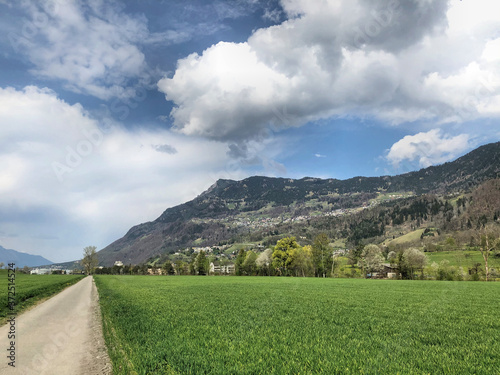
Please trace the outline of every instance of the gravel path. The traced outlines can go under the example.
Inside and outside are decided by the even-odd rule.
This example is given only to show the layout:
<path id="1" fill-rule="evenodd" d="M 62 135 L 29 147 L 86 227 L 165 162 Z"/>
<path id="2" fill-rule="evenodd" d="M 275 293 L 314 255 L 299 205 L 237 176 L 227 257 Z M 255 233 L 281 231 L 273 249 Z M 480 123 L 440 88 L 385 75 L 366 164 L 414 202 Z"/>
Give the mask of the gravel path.
<path id="1" fill-rule="evenodd" d="M 32 309 L 18 316 L 15 325 L 16 334 L 15 343 L 15 369 L 8 365 L 9 359 L 7 358 L 10 342 L 8 338 L 10 324 L 0 327 L 0 346 L 2 354 L 0 358 L 0 374 L 42 374 L 52 375 L 65 374 L 86 375 L 111 374 L 111 366 L 103 340 L 97 290 L 92 277 L 87 277 Z"/>

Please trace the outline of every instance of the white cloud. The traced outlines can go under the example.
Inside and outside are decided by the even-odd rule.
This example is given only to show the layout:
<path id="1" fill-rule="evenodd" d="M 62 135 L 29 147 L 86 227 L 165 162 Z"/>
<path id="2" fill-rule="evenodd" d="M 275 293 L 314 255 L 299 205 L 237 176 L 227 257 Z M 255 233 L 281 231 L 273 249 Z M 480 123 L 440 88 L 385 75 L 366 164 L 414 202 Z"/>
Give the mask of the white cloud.
<path id="1" fill-rule="evenodd" d="M 148 26 L 148 19 L 142 14 L 127 14 L 124 10 L 124 5 L 114 1 L 94 0 L 89 1 L 73 0 L 66 1 L 52 0 L 44 2 L 22 2 L 15 6 L 21 6 L 27 17 L 8 30 L 8 38 L 14 51 L 26 55 L 33 66 L 30 72 L 38 78 L 62 81 L 67 89 L 106 100 L 116 97 L 125 98 L 133 96 L 134 92 L 130 87 L 136 85 L 150 85 L 152 80 L 156 78 L 158 72 L 148 67 L 143 46 L 157 47 L 184 42 L 192 38 L 194 33 L 204 31 L 203 26 L 197 27 L 195 31 L 170 29 L 150 33 Z"/>
<path id="2" fill-rule="evenodd" d="M 74 91 L 92 95 L 102 99 L 127 96 L 126 86 L 130 81 L 141 77 L 146 69 L 145 56 L 138 47 L 139 42 L 148 38 L 147 20 L 143 17 L 134 17 L 123 14 L 116 5 L 98 0 L 85 2 L 74 1 L 62 1 L 46 2 L 39 5 L 29 4 L 27 10 L 31 19 L 38 20 L 30 25 L 30 31 L 25 33 L 26 27 L 20 30 L 22 39 L 28 45 L 20 50 L 27 54 L 34 67 L 31 72 L 38 77 L 62 80 L 68 88 Z"/>
<path id="3" fill-rule="evenodd" d="M 71 105 L 60 99 L 50 90 L 27 86 L 24 90 L 0 88 L 0 162 L 0 244 L 6 247 L 39 254 L 56 261 L 79 259 L 83 247 L 92 243 L 101 248 L 123 235 L 132 225 L 156 219 L 166 208 L 193 198 L 220 177 L 239 179 L 247 176 L 238 165 L 227 166 L 226 145 L 210 141 L 193 139 L 164 130 L 151 130 L 131 131 L 115 126 L 105 132 L 100 129 L 100 122 L 90 116 L 80 104 Z"/>
<path id="4" fill-rule="evenodd" d="M 399 168 L 400 164 L 404 162 L 412 163 L 421 168 L 428 167 L 432 165 L 439 164 L 452 160 L 471 148 L 470 137 L 467 133 L 455 136 L 451 136 L 443 133 L 440 129 L 434 129 L 427 132 L 423 132 L 410 136 L 406 136 L 402 139 L 394 144 L 388 151 L 386 158 L 395 168 Z"/>
<path id="5" fill-rule="evenodd" d="M 176 106 L 171 114 L 178 132 L 212 139 L 242 142 L 257 138 L 267 126 L 283 127 L 300 126 L 317 119 L 342 116 L 375 118 L 394 125 L 409 122 L 433 120 L 438 124 L 499 117 L 500 85 L 496 44 L 499 16 L 488 15 L 488 27 L 481 27 L 481 15 L 490 11 L 491 0 L 466 5 L 479 8 L 466 29 L 460 30 L 457 25 L 463 17 L 463 2 L 440 0 L 415 0 L 411 1 L 383 0 L 375 2 L 352 0 L 312 2 L 305 0 L 282 0 L 282 7 L 290 19 L 279 25 L 258 30 L 244 43 L 217 43 L 200 54 L 195 53 L 179 61 L 173 77 L 160 80 L 158 87 Z"/>
<path id="6" fill-rule="evenodd" d="M 12 50 L 27 57 L 33 68 L 29 71 L 38 79 L 47 79 L 61 81 L 66 89 L 106 100 L 116 97 L 126 99 L 134 96 L 133 86 L 152 87 L 162 73 L 148 66 L 146 54 L 153 49 L 186 42 L 200 36 L 205 37 L 225 28 L 222 20 L 241 17 L 258 6 L 257 1 L 231 3 L 217 1 L 207 4 L 188 4 L 184 1 L 173 1 L 168 4 L 169 13 L 160 16 L 164 27 L 153 24 L 154 31 L 150 31 L 148 19 L 139 11 L 135 13 L 128 12 L 128 6 L 123 2 L 112 0 L 57 0 L 37 1 L 30 0 L 9 4 L 13 17 L 5 16 L 6 21 L 0 26 L 4 32 L 1 42 L 10 44 L 3 54 L 9 54 Z M 152 4 L 137 4 L 138 8 L 143 10 L 147 14 Z M 24 12 L 22 20 L 16 16 L 19 11 Z"/>

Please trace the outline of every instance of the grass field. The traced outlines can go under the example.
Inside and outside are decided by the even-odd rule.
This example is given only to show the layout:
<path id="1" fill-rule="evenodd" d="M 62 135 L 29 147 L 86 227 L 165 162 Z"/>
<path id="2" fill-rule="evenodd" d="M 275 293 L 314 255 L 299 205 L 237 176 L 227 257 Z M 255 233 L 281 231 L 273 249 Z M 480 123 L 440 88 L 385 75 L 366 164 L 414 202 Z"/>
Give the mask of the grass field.
<path id="1" fill-rule="evenodd" d="M 260 277 L 190 277 L 106 276 L 95 276 L 100 296 L 106 341 L 116 374 L 413 374 L 500 374 L 500 321 L 496 318 L 500 307 L 500 283 L 367 280 Z"/>
<path id="2" fill-rule="evenodd" d="M 438 252 L 426 253 L 428 260 L 429 265 L 435 262 L 439 264 L 442 260 L 447 260 L 450 262 L 449 266 L 459 266 L 468 268 L 473 267 L 475 263 L 480 263 L 484 269 L 484 260 L 480 252 L 481 251 L 464 251 L 458 250 L 456 251 Z M 495 268 L 500 268 L 500 259 L 490 255 L 489 262 L 489 266 Z"/>
<path id="3" fill-rule="evenodd" d="M 15 282 L 16 292 L 16 311 L 19 312 L 34 304 L 40 300 L 57 293 L 66 287 L 75 283 L 83 278 L 83 276 L 73 275 L 29 275 L 16 272 Z M 7 278 L 8 274 L 7 270 L 0 270 L 0 324 L 4 323 L 8 313 L 7 288 L 8 282 Z"/>
<path id="4" fill-rule="evenodd" d="M 416 230 L 401 236 L 394 239 L 390 239 L 383 242 L 384 245 L 387 246 L 390 244 L 395 245 L 401 244 L 414 241 L 419 240 L 425 229 L 420 229 Z"/>

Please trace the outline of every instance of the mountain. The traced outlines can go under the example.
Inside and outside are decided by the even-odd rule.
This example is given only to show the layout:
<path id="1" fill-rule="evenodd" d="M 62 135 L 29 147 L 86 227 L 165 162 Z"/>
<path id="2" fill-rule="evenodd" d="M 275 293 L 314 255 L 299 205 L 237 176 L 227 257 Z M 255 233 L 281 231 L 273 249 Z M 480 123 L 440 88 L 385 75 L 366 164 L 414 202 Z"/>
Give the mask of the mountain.
<path id="1" fill-rule="evenodd" d="M 259 241 L 278 232 L 277 228 L 286 224 L 321 217 L 335 216 L 337 211 L 343 213 L 354 213 L 364 208 L 383 203 L 391 197 L 405 198 L 433 194 L 445 195 L 472 190 L 485 181 L 500 177 L 500 142 L 483 146 L 454 161 L 396 176 L 368 177 L 355 177 L 347 180 L 325 179 L 306 177 L 298 180 L 255 176 L 239 181 L 220 179 L 206 191 L 191 201 L 168 209 L 154 221 L 134 226 L 121 238 L 99 252 L 100 263 L 109 267 L 116 260 L 134 264 L 190 246 L 204 246 L 230 243 L 242 239 L 254 237 Z"/>
<path id="2" fill-rule="evenodd" d="M 15 263 L 16 268 L 23 268 L 24 266 L 33 267 L 44 265 L 49 265 L 54 263 L 49 260 L 39 255 L 33 255 L 26 253 L 20 252 L 10 249 L 6 249 L 0 245 L 0 262 L 3 262 L 6 267 L 10 263 Z"/>

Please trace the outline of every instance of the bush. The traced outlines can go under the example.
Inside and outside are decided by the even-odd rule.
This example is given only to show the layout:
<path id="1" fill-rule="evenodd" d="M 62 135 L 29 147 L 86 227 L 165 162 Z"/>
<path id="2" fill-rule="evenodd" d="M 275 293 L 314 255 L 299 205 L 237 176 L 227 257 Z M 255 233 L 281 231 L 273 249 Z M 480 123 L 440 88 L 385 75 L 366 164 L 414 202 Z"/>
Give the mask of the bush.
<path id="1" fill-rule="evenodd" d="M 472 281 L 480 281 L 480 277 L 478 273 L 472 273 L 474 274 L 470 275 L 469 280 Z"/>

